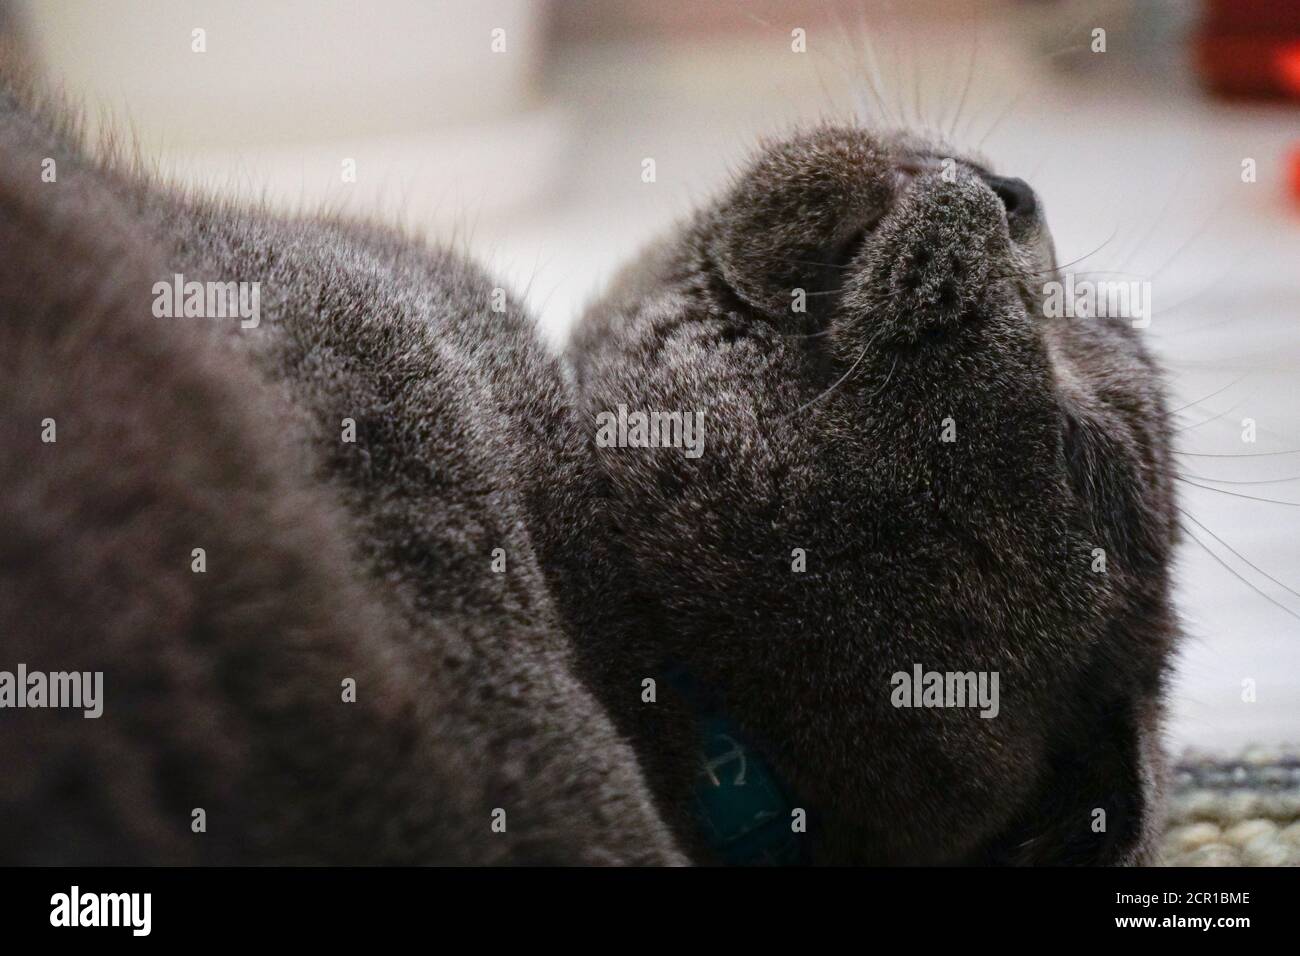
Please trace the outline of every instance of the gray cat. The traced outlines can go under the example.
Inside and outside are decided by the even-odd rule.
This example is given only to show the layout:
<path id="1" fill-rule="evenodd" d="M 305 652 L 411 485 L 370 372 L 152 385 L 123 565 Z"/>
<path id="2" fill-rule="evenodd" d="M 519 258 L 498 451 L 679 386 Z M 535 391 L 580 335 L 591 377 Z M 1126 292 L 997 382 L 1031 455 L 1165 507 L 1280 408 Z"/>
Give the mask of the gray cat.
<path id="1" fill-rule="evenodd" d="M 1043 320 L 1034 292 L 1052 267 L 1051 244 L 1029 188 L 964 161 L 947 183 L 924 146 L 855 129 L 821 129 L 767 149 L 731 191 L 637 261 L 582 324 L 570 354 L 574 377 L 540 345 L 530 318 L 464 257 L 371 225 L 279 216 L 170 193 L 122 163 L 85 160 L 68 129 L 10 87 L 0 97 L 0 478 L 0 667 L 103 673 L 103 716 L 36 708 L 0 710 L 0 854 L 5 863 L 668 863 L 725 861 L 1114 863 L 1143 860 L 1156 816 L 1158 698 L 1173 631 L 1166 564 L 1175 529 L 1160 381 L 1132 332 L 1119 323 Z M 998 674 L 999 710 L 894 707 L 893 676 L 914 668 Z M 704 449 L 606 447 L 595 422 L 616 407 L 702 413 Z M 235 288 L 253 311 L 187 317 L 173 286 Z"/>
<path id="2" fill-rule="evenodd" d="M 1052 241 L 1034 193 L 1025 183 L 904 135 L 879 135 L 857 128 L 818 128 L 766 147 L 728 191 L 628 267 L 580 326 L 571 349 L 586 420 L 619 406 L 648 413 L 703 413 L 704 451 L 698 458 L 671 447 L 596 447 L 616 542 L 626 548 L 663 624 L 639 635 L 639 661 L 666 661 L 691 683 L 671 704 L 621 712 L 668 808 L 686 807 L 699 745 L 688 718 L 701 712 L 747 738 L 739 747 L 784 792 L 765 807 L 773 814 L 808 817 L 806 856 L 820 861 L 896 863 L 1121 863 L 1147 860 L 1158 819 L 1160 697 L 1174 632 L 1168 566 L 1177 529 L 1162 381 L 1130 325 L 1119 319 L 1045 318 L 1044 283 L 1056 276 Z M 998 678 L 997 715 L 971 707 L 912 707 L 894 691 L 919 670 Z M 613 702 L 627 679 L 624 648 L 601 636 L 588 650 Z M 725 807 L 712 836 L 748 840 L 744 826 L 727 826 Z M 761 834 L 749 852 L 767 853 L 773 840 Z"/>
<path id="3" fill-rule="evenodd" d="M 578 548 L 590 519 L 587 460 L 557 361 L 542 349 L 528 316 L 496 295 L 492 281 L 461 257 L 364 225 L 286 219 L 169 194 L 124 171 L 87 162 L 59 129 L 5 91 L 0 109 L 0 428 L 0 668 L 103 673 L 102 717 L 43 709 L 0 709 L 0 857 L 6 863 L 676 863 L 685 861 L 652 799 L 636 757 L 574 670 L 570 634 L 604 620 L 591 593 L 619 586 L 595 548 Z M 177 274 L 192 282 L 260 282 L 258 320 L 155 316 Z M 42 182 L 43 160 L 54 159 L 57 181 Z"/>

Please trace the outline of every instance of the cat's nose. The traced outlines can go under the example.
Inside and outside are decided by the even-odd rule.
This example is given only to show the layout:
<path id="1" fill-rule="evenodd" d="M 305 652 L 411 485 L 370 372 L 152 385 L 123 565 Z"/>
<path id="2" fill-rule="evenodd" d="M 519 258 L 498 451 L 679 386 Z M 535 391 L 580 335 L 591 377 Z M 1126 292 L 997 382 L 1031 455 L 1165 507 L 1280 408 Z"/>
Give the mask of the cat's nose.
<path id="1" fill-rule="evenodd" d="M 1008 220 L 993 190 L 973 176 L 962 176 L 952 183 L 936 170 L 918 177 L 876 231 L 865 254 L 857 261 L 861 267 L 845 280 L 840 303 L 846 329 L 861 325 L 850 341 L 916 345 L 941 338 L 984 312 L 992 287 L 1014 269 Z"/>
<path id="2" fill-rule="evenodd" d="M 1024 180 L 1014 177 L 1005 177 L 986 174 L 981 176 L 1002 202 L 1009 219 L 1013 217 L 1031 217 L 1037 212 L 1037 200 L 1035 192 Z"/>

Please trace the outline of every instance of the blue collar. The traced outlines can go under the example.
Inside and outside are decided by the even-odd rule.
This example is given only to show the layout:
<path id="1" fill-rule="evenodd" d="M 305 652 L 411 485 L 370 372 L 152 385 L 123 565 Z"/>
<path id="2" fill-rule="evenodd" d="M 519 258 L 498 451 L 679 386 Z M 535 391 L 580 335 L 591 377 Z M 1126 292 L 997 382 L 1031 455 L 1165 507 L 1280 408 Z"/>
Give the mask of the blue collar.
<path id="1" fill-rule="evenodd" d="M 695 718 L 700 765 L 693 792 L 693 813 L 707 846 L 717 860 L 728 865 L 793 865 L 807 862 L 806 834 L 792 831 L 794 808 L 770 763 L 709 693 L 681 666 L 669 669 L 666 682 L 691 705 Z"/>

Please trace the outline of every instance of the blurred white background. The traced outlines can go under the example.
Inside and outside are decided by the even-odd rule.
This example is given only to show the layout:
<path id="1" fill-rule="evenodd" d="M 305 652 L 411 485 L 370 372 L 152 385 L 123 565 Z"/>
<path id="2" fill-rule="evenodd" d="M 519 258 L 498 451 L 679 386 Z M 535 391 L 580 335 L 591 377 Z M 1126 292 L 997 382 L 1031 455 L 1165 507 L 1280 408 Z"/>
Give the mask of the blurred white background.
<path id="1" fill-rule="evenodd" d="M 1284 102 L 1226 102 L 1209 97 L 1196 82 L 1187 37 L 1196 27 L 1198 3 L 1187 2 L 882 2 L 839 0 L 629 0 L 456 0 L 125 2 L 93 4 L 45 0 L 27 5 L 23 22 L 47 72 L 86 104 L 91 120 L 133 125 L 144 152 L 171 178 L 308 211 L 327 205 L 379 216 L 464 245 L 527 296 L 554 344 L 622 260 L 726 180 L 760 139 L 825 116 L 949 131 L 956 149 L 978 147 L 1002 172 L 1027 178 L 1045 201 L 1060 259 L 1074 268 L 1151 282 L 1155 319 L 1146 334 L 1169 368 L 1182 451 L 1183 494 L 1193 534 L 1179 560 L 1179 603 L 1188 631 L 1171 697 L 1173 746 L 1219 751 L 1300 741 L 1300 455 L 1300 343 L 1300 198 L 1288 194 L 1288 164 L 1300 149 L 1300 106 Z M 1108 31 L 1104 55 L 1088 48 L 1095 27 Z M 1242 418 L 1257 421 L 1257 443 L 1242 442 Z M 341 163 L 356 160 L 357 182 L 342 183 Z M 1256 160 L 1257 182 L 1241 181 L 1245 158 Z M 657 182 L 640 179 L 646 157 L 656 160 Z M 791 50 L 794 29 L 806 30 L 806 53 Z M 193 53 L 194 29 L 203 29 L 207 52 Z M 1242 701 L 1244 680 L 1256 682 L 1256 701 Z"/>

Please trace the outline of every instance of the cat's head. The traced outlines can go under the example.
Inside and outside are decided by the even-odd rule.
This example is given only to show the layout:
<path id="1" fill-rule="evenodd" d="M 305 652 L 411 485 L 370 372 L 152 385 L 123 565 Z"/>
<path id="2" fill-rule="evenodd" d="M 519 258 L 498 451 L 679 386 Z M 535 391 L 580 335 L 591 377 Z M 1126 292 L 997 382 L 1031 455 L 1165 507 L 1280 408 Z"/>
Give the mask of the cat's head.
<path id="1" fill-rule="evenodd" d="M 1041 204 L 1029 185 L 911 136 L 823 126 L 764 147 L 726 191 L 628 267 L 580 325 L 571 350 L 593 447 L 607 485 L 610 528 L 625 544 L 640 587 L 665 613 L 651 653 L 686 668 L 719 702 L 814 822 L 808 837 L 820 859 L 899 861 L 1131 859 L 1152 824 L 1152 727 L 1171 633 L 1167 565 L 1176 526 L 1160 379 L 1127 318 L 1050 318 L 1043 306 L 1060 277 Z M 924 675 L 974 674 L 990 694 L 996 675 L 996 705 L 930 706 Z M 702 447 L 634 447 L 672 443 L 673 412 L 701 427 Z"/>

